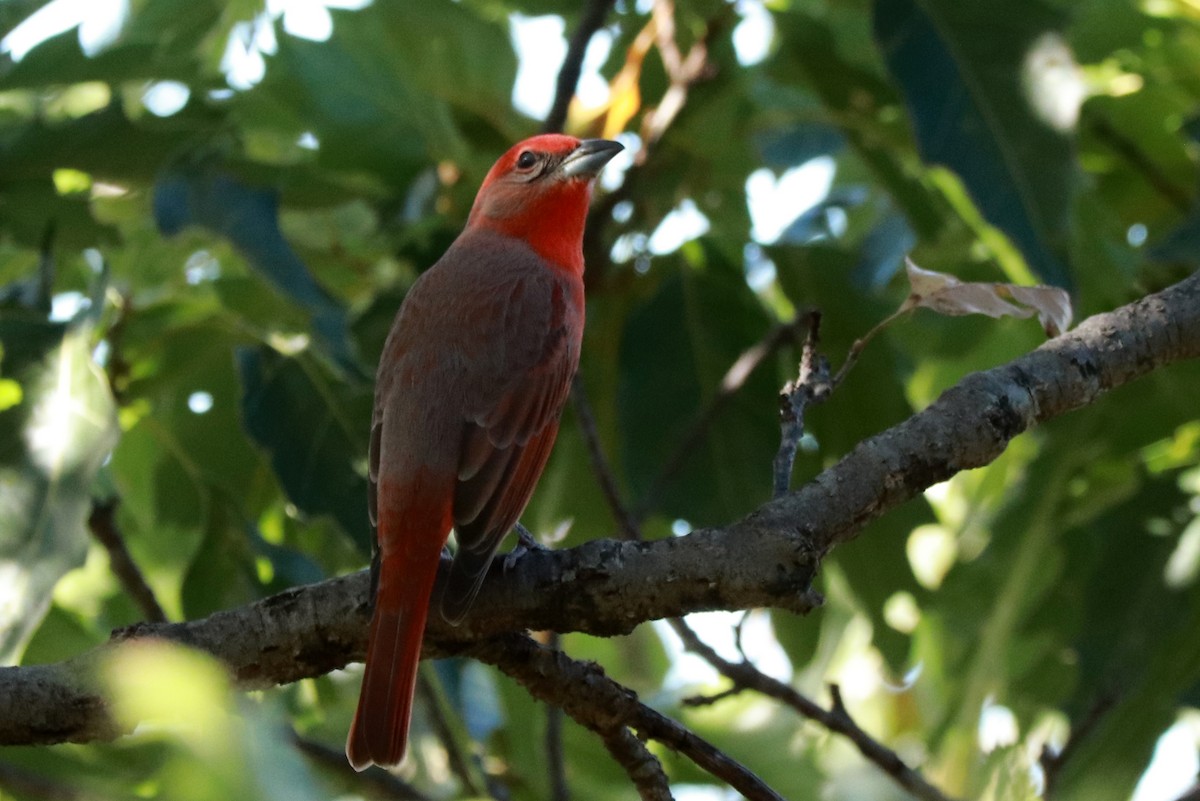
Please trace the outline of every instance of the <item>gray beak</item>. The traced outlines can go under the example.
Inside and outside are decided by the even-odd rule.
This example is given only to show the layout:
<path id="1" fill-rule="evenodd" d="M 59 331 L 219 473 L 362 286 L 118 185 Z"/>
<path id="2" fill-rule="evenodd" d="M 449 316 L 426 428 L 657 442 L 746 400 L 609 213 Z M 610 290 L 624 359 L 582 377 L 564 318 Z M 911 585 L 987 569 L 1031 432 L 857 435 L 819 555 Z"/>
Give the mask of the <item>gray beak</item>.
<path id="1" fill-rule="evenodd" d="M 589 139 L 581 141 L 580 145 L 560 164 L 559 169 L 564 177 L 571 178 L 576 177 L 595 178 L 606 164 L 619 152 L 623 150 L 624 146 L 617 142 L 603 139 Z"/>

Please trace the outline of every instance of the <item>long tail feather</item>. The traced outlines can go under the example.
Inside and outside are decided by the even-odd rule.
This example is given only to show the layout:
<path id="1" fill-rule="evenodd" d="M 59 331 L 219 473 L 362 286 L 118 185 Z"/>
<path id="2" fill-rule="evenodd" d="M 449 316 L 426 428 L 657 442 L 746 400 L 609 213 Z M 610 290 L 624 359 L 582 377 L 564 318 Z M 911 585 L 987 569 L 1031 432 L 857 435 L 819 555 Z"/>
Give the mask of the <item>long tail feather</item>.
<path id="1" fill-rule="evenodd" d="M 370 633 L 363 681 L 357 708 L 347 741 L 346 752 L 351 766 L 360 771 L 371 765 L 392 766 L 399 764 L 405 755 L 414 692 L 430 598 L 449 522 L 448 509 L 445 513 L 430 516 L 414 515 L 409 518 L 401 546 L 390 549 L 385 546 Z M 390 527 L 386 513 L 381 525 L 381 533 L 398 530 Z"/>

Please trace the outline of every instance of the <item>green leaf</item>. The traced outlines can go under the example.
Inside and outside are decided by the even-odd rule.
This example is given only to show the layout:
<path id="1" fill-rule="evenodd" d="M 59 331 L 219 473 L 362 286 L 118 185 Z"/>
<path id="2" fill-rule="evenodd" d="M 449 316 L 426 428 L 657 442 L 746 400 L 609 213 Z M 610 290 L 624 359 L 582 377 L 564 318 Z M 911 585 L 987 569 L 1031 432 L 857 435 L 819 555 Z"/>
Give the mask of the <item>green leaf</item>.
<path id="1" fill-rule="evenodd" d="M 113 104 L 93 113 L 64 122 L 52 123 L 35 120 L 10 128 L 0 140 L 0 174 L 5 175 L 6 183 L 21 180 L 47 180 L 55 169 L 69 167 L 83 171 L 97 178 L 121 183 L 129 181 L 147 184 L 167 160 L 181 149 L 216 131 L 222 119 L 210 110 L 190 109 L 165 120 L 153 118 L 131 119 L 119 105 Z"/>
<path id="2" fill-rule="evenodd" d="M 228 239 L 256 272 L 276 289 L 311 315 L 311 328 L 336 364 L 351 375 L 357 375 L 360 370 L 349 335 L 346 311 L 315 277 L 284 237 L 279 226 L 279 201 L 277 191 L 247 184 L 217 163 L 205 160 L 195 164 L 178 165 L 163 172 L 156 182 L 154 202 L 155 218 L 164 233 L 171 235 L 190 225 L 200 225 Z"/>
<path id="3" fill-rule="evenodd" d="M 208 504 L 205 531 L 199 548 L 186 572 L 182 586 L 181 597 L 184 615 L 188 619 L 200 619 L 220 610 L 231 608 L 256 600 L 261 594 L 248 536 L 230 508 L 219 498 Z"/>
<path id="4" fill-rule="evenodd" d="M 690 247 L 690 265 L 679 258 L 660 261 L 655 268 L 663 274 L 656 294 L 630 314 L 621 342 L 618 399 L 623 464 L 635 498 L 642 500 L 682 441 L 692 424 L 716 392 L 724 374 L 744 350 L 764 336 L 772 323 L 746 284 L 740 269 L 707 243 Z M 778 381 L 770 369 L 759 369 L 712 420 L 701 441 L 692 450 L 676 476 L 670 477 L 653 511 L 671 518 L 684 518 L 696 525 L 725 522 L 745 513 L 769 494 L 771 463 L 778 445 L 778 428 L 773 411 L 777 406 Z"/>
<path id="5" fill-rule="evenodd" d="M 1193 579 L 1187 586 L 1173 587 L 1165 580 L 1165 567 L 1180 538 L 1146 531 L 1146 508 L 1183 510 L 1191 498 L 1180 492 L 1173 475 L 1153 479 L 1133 497 L 1078 530 L 1066 541 L 1072 546 L 1068 558 L 1078 566 L 1078 578 L 1067 588 L 1081 615 L 1074 643 L 1079 660 L 1077 684 L 1068 708 L 1076 725 L 1101 709 L 1089 733 L 1060 776 L 1059 791 L 1066 799 L 1128 799 L 1151 755 L 1157 738 L 1174 720 L 1176 707 L 1200 670 L 1200 648 L 1194 635 L 1200 623 L 1200 585 Z"/>
<path id="6" fill-rule="evenodd" d="M 1066 243 L 1069 206 L 1077 172 L 1070 135 L 1063 128 L 1056 129 L 1035 108 L 1031 94 L 1038 91 L 1043 99 L 1056 100 L 1027 77 L 1035 58 L 1071 59 L 1065 45 L 1050 37 L 1060 28 L 1059 15 L 1040 2 L 1025 2 L 1018 14 L 1009 3 L 997 1 L 963 3 L 952 0 L 875 0 L 875 34 L 892 73 L 902 89 L 924 160 L 948 166 L 958 174 L 985 218 L 1013 240 L 1037 272 L 1049 282 L 1065 285 L 1069 280 L 1061 260 Z M 1063 82 L 1077 82 L 1067 90 L 1083 91 L 1071 63 L 1059 66 Z"/>
<path id="7" fill-rule="evenodd" d="M 239 348 L 237 355 L 238 370 L 242 385 L 242 416 L 248 434 L 270 455 L 272 467 L 293 504 L 307 515 L 330 515 L 365 554 L 371 546 L 367 515 L 367 484 L 365 476 L 354 468 L 365 458 L 369 417 L 362 393 L 347 393 L 345 388 L 335 386 L 310 357 L 289 358 L 265 346 Z"/>
<path id="8" fill-rule="evenodd" d="M 810 86 L 822 104 L 825 113 L 838 122 L 855 151 L 904 212 L 915 231 L 923 238 L 935 238 L 943 226 L 946 213 L 945 206 L 909 162 L 910 136 L 886 110 L 896 102 L 895 92 L 880 75 L 869 70 L 857 59 L 846 54 L 865 52 L 839 46 L 835 28 L 827 21 L 802 11 L 794 10 L 776 16 L 776 23 L 791 46 L 780 49 L 770 65 L 771 77 L 784 86 L 794 85 L 800 77 Z M 795 99 L 785 97 L 783 110 L 795 114 Z M 812 115 L 797 120 L 803 123 Z"/>
<path id="9" fill-rule="evenodd" d="M 6 602 L 0 605 L 0 664 L 14 662 L 49 607 L 53 588 L 65 573 L 83 562 L 88 542 L 86 523 L 90 510 L 92 481 L 115 441 L 117 429 L 112 400 L 105 377 L 92 360 L 89 332 L 85 327 L 66 330 L 55 324 L 43 323 L 39 337 L 44 343 L 57 333 L 62 339 L 41 357 L 23 366 L 14 358 L 23 391 L 22 403 L 0 413 L 0 563 L 7 564 L 4 582 Z M 7 354 L 20 350 L 20 343 L 10 344 L 15 333 L 25 333 L 29 326 L 0 315 L 0 340 Z"/>
<path id="10" fill-rule="evenodd" d="M 318 163 L 334 170 L 369 171 L 395 187 L 405 187 L 428 162 L 430 153 L 456 154 L 466 149 L 447 103 L 441 98 L 429 94 L 397 60 L 404 43 L 395 41 L 376 4 L 360 12 L 338 14 L 334 33 L 327 42 L 311 42 L 280 33 L 278 51 L 268 59 L 266 77 L 253 91 L 238 99 L 237 114 L 255 117 L 275 127 L 286 126 L 295 136 L 308 129 L 319 139 Z"/>
<path id="11" fill-rule="evenodd" d="M 488 121 L 499 131 L 510 137 L 518 135 L 515 116 L 511 110 L 510 96 L 516 75 L 517 63 L 505 16 L 478 14 L 463 3 L 441 2 L 376 4 L 360 13 L 378 16 L 389 40 L 390 54 L 396 61 L 396 71 L 413 81 L 415 85 L 432 96 L 441 98 Z M 445 143 L 435 143 L 440 149 Z"/>

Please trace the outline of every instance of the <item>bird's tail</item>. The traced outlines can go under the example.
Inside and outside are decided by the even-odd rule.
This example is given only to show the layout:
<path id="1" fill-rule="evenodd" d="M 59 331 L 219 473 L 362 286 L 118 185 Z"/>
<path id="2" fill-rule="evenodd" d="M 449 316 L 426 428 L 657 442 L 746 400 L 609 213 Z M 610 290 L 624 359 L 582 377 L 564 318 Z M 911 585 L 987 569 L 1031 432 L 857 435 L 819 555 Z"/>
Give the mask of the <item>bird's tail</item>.
<path id="1" fill-rule="evenodd" d="M 385 513 L 380 521 L 380 538 L 384 554 L 380 565 L 379 582 L 371 626 L 363 681 L 357 708 L 347 741 L 346 752 L 351 766 L 360 771 L 371 765 L 392 766 L 399 764 L 405 755 L 414 692 L 430 598 L 449 522 L 442 529 L 443 515 L 410 515 L 403 532 L 389 530 L 388 519 L 397 517 Z M 386 536 L 399 534 L 397 546 L 388 549 Z"/>

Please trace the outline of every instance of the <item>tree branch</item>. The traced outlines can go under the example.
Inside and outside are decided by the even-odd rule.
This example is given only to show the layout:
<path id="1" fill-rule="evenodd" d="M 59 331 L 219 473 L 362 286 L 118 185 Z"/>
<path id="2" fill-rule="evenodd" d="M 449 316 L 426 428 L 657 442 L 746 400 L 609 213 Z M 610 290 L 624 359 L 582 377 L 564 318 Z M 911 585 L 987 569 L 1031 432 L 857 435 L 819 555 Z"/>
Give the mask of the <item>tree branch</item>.
<path id="1" fill-rule="evenodd" d="M 548 775 L 551 791 L 549 801 L 569 801 L 571 795 L 566 776 L 566 763 L 563 745 L 563 713 L 561 707 L 553 705 L 546 705 L 545 749 Z M 551 632 L 547 644 L 552 649 L 559 650 L 561 638 L 557 632 Z M 631 749 L 625 748 L 620 751 L 628 756 L 632 754 Z M 627 771 L 632 778 L 637 771 L 632 770 L 626 765 Z M 610 744 L 610 752 L 616 754 Z"/>
<path id="2" fill-rule="evenodd" d="M 117 500 L 94 503 L 88 522 L 89 529 L 97 541 L 101 543 L 108 553 L 111 569 L 127 593 L 138 607 L 146 621 L 164 622 L 168 619 L 165 612 L 129 552 L 116 522 Z"/>
<path id="3" fill-rule="evenodd" d="M 595 419 L 581 376 L 577 374 L 572 384 L 571 397 L 578 424 L 587 450 L 591 466 L 616 522 L 624 539 L 637 541 L 642 539 L 635 516 L 630 512 L 621 499 L 616 479 L 608 459 L 601 446 Z"/>
<path id="4" fill-rule="evenodd" d="M 673 801 L 668 780 L 659 761 L 636 735 L 627 729 L 622 728 L 604 739 L 606 747 L 615 760 L 620 763 L 636 786 L 640 797 L 644 801 Z"/>
<path id="5" fill-rule="evenodd" d="M 594 268 L 585 274 L 589 288 L 598 275 L 595 267 L 608 263 L 608 242 L 606 231 L 613 218 L 613 211 L 618 204 L 633 197 L 636 187 L 646 170 L 649 156 L 674 123 L 686 104 L 691 88 L 715 75 L 715 68 L 708 58 L 709 46 L 718 34 L 727 28 L 735 12 L 735 4 L 724 4 L 709 20 L 702 35 L 694 42 L 686 57 L 682 56 L 674 39 L 674 0 L 656 0 L 653 11 L 656 40 L 665 65 L 669 63 L 676 65 L 668 75 L 670 83 L 657 106 L 644 112 L 640 131 L 641 147 L 633 156 L 633 164 L 626 172 L 620 187 L 604 196 L 592 208 L 584 238 L 585 262 Z"/>
<path id="6" fill-rule="evenodd" d="M 434 657 L 505 632 L 528 628 L 610 635 L 630 631 L 641 622 L 707 610 L 774 606 L 804 613 L 818 601 L 808 587 L 821 558 L 831 547 L 856 535 L 875 518 L 957 472 L 987 464 L 1003 452 L 1009 440 L 1033 426 L 1096 401 L 1104 393 L 1172 363 L 1200 356 L 1200 276 L 1199 272 L 1172 287 L 1121 308 L 1086 320 L 1078 328 L 1003 366 L 968 376 L 925 410 L 871 438 L 807 484 L 725 527 L 695 530 L 687 536 L 647 542 L 593 541 L 568 550 L 529 552 L 505 573 L 495 564 L 469 617 L 457 628 L 431 617 L 425 653 Z M 156 636 L 182 642 L 215 654 L 246 687 L 262 687 L 320 675 L 363 657 L 367 632 L 366 571 L 285 592 L 241 608 L 185 623 L 139 625 L 118 633 L 113 642 L 61 664 L 0 668 L 0 744 L 39 744 L 114 738 L 120 734 L 101 692 L 88 682 L 98 660 L 129 637 Z"/>
<path id="7" fill-rule="evenodd" d="M 905 789 L 923 801 L 951 801 L 937 788 L 930 784 L 916 771 L 906 765 L 895 752 L 872 737 L 857 725 L 844 706 L 839 687 L 835 684 L 830 685 L 832 707 L 828 711 L 789 685 L 763 673 L 748 661 L 737 663 L 726 660 L 704 642 L 682 620 L 674 620 L 671 626 L 681 639 L 686 649 L 702 657 L 722 674 L 733 681 L 735 688 L 751 689 L 782 702 L 803 716 L 819 723 L 829 730 L 841 734 L 851 741 L 864 757 L 876 765 Z"/>
<path id="8" fill-rule="evenodd" d="M 782 497 L 790 487 L 796 454 L 805 429 L 804 417 L 808 406 L 823 402 L 833 389 L 828 362 L 817 350 L 821 317 L 818 311 L 808 313 L 809 331 L 801 350 L 797 378 L 785 385 L 780 395 L 780 420 L 781 432 L 780 445 L 773 463 L 773 479 L 772 498 Z"/>
<path id="9" fill-rule="evenodd" d="M 403 801 L 430 801 L 429 797 L 388 771 L 380 769 L 369 770 L 361 773 L 356 772 L 347 762 L 344 750 L 332 748 L 324 744 L 293 733 L 292 740 L 298 750 L 324 769 L 331 771 L 363 788 L 370 788 L 373 797 Z"/>
<path id="10" fill-rule="evenodd" d="M 568 46 L 568 50 L 557 76 L 555 97 L 551 109 L 542 126 L 542 133 L 561 133 L 567 118 L 570 102 L 574 96 L 581 73 L 582 64 L 589 44 L 593 36 L 602 26 L 616 0 L 590 0 L 583 12 L 578 26 L 573 33 Z"/>
<path id="11" fill-rule="evenodd" d="M 783 801 L 780 797 L 749 770 L 680 724 L 641 704 L 635 693 L 610 679 L 598 664 L 572 660 L 561 652 L 541 646 L 526 635 L 511 634 L 494 637 L 463 648 L 462 654 L 496 666 L 522 684 L 534 698 L 559 706 L 580 724 L 600 734 L 607 741 L 630 727 L 686 756 L 702 768 L 728 784 L 750 801 Z M 637 764 L 639 774 L 650 769 L 642 758 Z M 620 737 L 619 750 L 631 745 L 626 738 Z M 641 752 L 626 754 L 632 758 Z"/>

